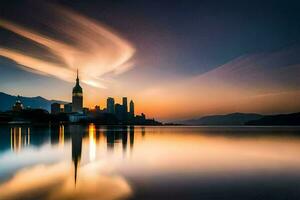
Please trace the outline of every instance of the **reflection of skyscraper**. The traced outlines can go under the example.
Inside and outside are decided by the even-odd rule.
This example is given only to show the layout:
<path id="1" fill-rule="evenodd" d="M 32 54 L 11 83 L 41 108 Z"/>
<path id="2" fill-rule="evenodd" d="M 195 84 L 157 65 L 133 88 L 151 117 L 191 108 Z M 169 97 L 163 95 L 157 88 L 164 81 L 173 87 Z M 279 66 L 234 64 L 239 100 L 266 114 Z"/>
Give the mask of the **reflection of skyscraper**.
<path id="1" fill-rule="evenodd" d="M 121 130 L 122 130 L 121 135 L 122 133 L 122 144 L 123 154 L 125 154 L 127 150 L 128 136 L 128 131 L 127 126 L 123 126 Z"/>
<path id="2" fill-rule="evenodd" d="M 145 135 L 145 127 L 141 127 L 142 131 L 141 129 L 142 133 L 142 137 L 146 136 Z"/>
<path id="3" fill-rule="evenodd" d="M 56 125 L 51 125 L 50 130 L 51 131 L 50 138 L 51 145 L 55 145 L 59 143 L 59 135 L 60 127 Z"/>
<path id="4" fill-rule="evenodd" d="M 82 112 L 83 108 L 83 94 L 82 89 L 79 83 L 78 73 L 78 69 L 77 71 L 77 75 L 76 84 L 74 88 L 73 87 L 72 98 L 72 111 L 75 112 Z"/>
<path id="5" fill-rule="evenodd" d="M 107 127 L 106 135 L 107 139 L 107 148 L 109 151 L 113 151 L 114 150 L 115 136 L 115 131 L 113 127 Z"/>
<path id="6" fill-rule="evenodd" d="M 109 97 L 107 100 L 107 112 L 109 113 L 113 113 L 111 114 L 115 113 L 115 105 L 114 98 Z"/>
<path id="7" fill-rule="evenodd" d="M 79 163 L 81 159 L 82 145 L 82 141 L 83 133 L 82 133 L 79 125 L 74 125 L 70 126 L 70 127 L 72 142 L 72 158 L 74 165 L 75 174 L 74 177 L 75 183 L 76 185 L 77 177 L 77 171 Z"/>
<path id="8" fill-rule="evenodd" d="M 5 126 L 0 126 L 0 137 L 1 135 L 0 142 L 0 152 L 2 152 L 6 151 L 10 149 L 12 150 L 12 137 L 13 135 L 11 133 L 12 131 L 11 127 Z M 3 134 L 4 133 L 6 134 Z"/>
<path id="9" fill-rule="evenodd" d="M 130 126 L 130 146 L 131 152 L 133 150 L 134 144 L 134 126 Z"/>
<path id="10" fill-rule="evenodd" d="M 130 109 L 129 114 L 130 112 L 130 117 L 133 118 L 134 116 L 134 103 L 131 99 L 130 104 Z"/>

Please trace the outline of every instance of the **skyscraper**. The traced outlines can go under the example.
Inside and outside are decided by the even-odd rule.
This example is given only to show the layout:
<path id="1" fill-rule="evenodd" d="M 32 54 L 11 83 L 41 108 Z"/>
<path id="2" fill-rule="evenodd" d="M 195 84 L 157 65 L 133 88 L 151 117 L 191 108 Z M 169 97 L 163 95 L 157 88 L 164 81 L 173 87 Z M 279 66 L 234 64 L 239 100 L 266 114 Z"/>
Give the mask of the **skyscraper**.
<path id="1" fill-rule="evenodd" d="M 76 84 L 74 88 L 73 87 L 72 98 L 72 111 L 75 112 L 82 112 L 83 104 L 83 94 L 82 89 L 79 83 L 78 73 L 78 69 L 77 71 L 77 75 Z"/>
<path id="2" fill-rule="evenodd" d="M 118 120 L 122 120 L 123 116 L 123 106 L 117 103 L 116 105 L 115 103 L 115 114 Z"/>
<path id="3" fill-rule="evenodd" d="M 107 100 L 107 112 L 110 113 L 114 114 L 115 112 L 115 105 L 114 98 L 108 97 Z"/>
<path id="4" fill-rule="evenodd" d="M 122 106 L 123 110 L 122 115 L 122 119 L 124 123 L 127 123 L 128 119 L 128 110 L 127 97 L 123 97 L 122 101 L 123 100 Z"/>
<path id="5" fill-rule="evenodd" d="M 123 99 L 123 104 L 122 104 L 124 111 L 125 112 L 126 112 L 127 114 L 128 110 L 127 97 L 123 97 L 122 101 Z"/>
<path id="6" fill-rule="evenodd" d="M 133 118 L 135 114 L 134 113 L 134 103 L 131 99 L 130 104 L 130 109 L 129 107 L 130 111 L 129 109 L 130 117 Z"/>

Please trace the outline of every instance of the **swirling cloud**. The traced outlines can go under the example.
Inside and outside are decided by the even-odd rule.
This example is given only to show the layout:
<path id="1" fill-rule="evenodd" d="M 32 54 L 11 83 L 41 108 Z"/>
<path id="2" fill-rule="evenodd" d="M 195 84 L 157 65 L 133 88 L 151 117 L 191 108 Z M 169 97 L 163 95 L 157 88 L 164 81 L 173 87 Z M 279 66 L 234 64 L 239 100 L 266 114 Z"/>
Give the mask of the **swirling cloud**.
<path id="1" fill-rule="evenodd" d="M 74 81 L 76 69 L 79 68 L 81 80 L 85 83 L 92 86 L 105 88 L 102 76 L 108 73 L 122 73 L 132 66 L 131 59 L 135 51 L 134 47 L 127 41 L 111 30 L 102 24 L 93 20 L 87 18 L 69 10 L 54 6 L 49 6 L 48 9 L 51 9 L 53 14 L 60 19 L 57 23 L 45 22 L 48 28 L 58 34 L 56 38 L 48 36 L 31 29 L 23 27 L 12 22 L 1 19 L 0 26 L 31 41 L 47 50 L 49 54 L 47 57 L 52 57 L 61 62 L 50 61 L 38 53 L 31 52 L 28 54 L 29 49 L 22 49 L 22 52 L 12 48 L 0 47 L 0 55 L 9 58 L 32 72 L 55 77 L 67 81 Z M 67 41 L 57 38 L 67 38 Z"/>

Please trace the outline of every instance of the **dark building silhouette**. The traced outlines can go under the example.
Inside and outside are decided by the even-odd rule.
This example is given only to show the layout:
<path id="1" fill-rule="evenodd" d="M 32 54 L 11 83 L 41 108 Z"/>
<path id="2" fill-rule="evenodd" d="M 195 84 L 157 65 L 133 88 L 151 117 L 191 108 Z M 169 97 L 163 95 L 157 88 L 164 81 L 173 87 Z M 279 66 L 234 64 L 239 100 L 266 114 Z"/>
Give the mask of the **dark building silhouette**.
<path id="1" fill-rule="evenodd" d="M 107 112 L 110 113 L 114 114 L 115 112 L 115 103 L 114 98 L 110 97 L 108 98 L 107 99 Z"/>
<path id="2" fill-rule="evenodd" d="M 61 112 L 61 105 L 58 103 L 54 103 L 52 104 L 51 105 L 51 114 L 57 114 Z"/>
<path id="3" fill-rule="evenodd" d="M 74 88 L 73 87 L 72 98 L 72 111 L 75 112 L 82 112 L 83 110 L 83 92 L 81 87 L 79 83 L 78 73 L 78 69 L 77 72 L 76 84 Z"/>
<path id="4" fill-rule="evenodd" d="M 23 110 L 23 106 L 21 100 L 20 101 L 20 96 L 18 95 L 16 99 L 16 101 L 14 105 L 12 106 L 12 110 L 16 112 L 22 111 Z"/>
<path id="5" fill-rule="evenodd" d="M 89 108 L 85 107 L 83 109 L 82 107 L 82 112 L 83 114 L 87 114 L 89 112 Z"/>
<path id="6" fill-rule="evenodd" d="M 134 114 L 135 116 L 134 111 L 134 103 L 132 100 L 130 101 L 129 112 L 131 119 L 134 118 Z"/>
<path id="7" fill-rule="evenodd" d="M 122 120 L 123 118 L 123 106 L 117 103 L 116 105 L 115 103 L 115 114 L 118 120 Z"/>
<path id="8" fill-rule="evenodd" d="M 122 100 L 122 105 L 124 109 L 125 112 L 128 112 L 128 106 L 127 101 L 127 97 L 123 97 Z"/>
<path id="9" fill-rule="evenodd" d="M 144 113 L 141 113 L 141 115 L 136 115 L 136 116 L 135 120 L 136 124 L 144 124 L 146 120 L 146 117 Z"/>
<path id="10" fill-rule="evenodd" d="M 64 112 L 67 113 L 71 113 L 72 111 L 72 103 L 67 103 L 69 104 L 65 104 L 64 107 Z"/>
<path id="11" fill-rule="evenodd" d="M 122 108 L 123 106 L 122 115 L 122 121 L 125 123 L 127 123 L 128 119 L 128 108 L 127 97 L 123 97 L 122 100 Z"/>
<path id="12" fill-rule="evenodd" d="M 97 112 L 100 112 L 101 110 L 100 106 L 96 105 L 94 109 L 96 113 Z"/>

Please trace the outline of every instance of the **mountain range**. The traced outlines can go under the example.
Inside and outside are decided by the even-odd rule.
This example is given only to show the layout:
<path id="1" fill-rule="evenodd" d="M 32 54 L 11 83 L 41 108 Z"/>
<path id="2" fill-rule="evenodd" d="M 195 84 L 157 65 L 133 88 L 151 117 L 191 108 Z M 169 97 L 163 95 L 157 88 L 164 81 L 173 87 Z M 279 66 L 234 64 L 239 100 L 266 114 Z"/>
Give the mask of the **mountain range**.
<path id="1" fill-rule="evenodd" d="M 293 126 L 295 125 L 299 126 L 300 124 L 300 112 L 296 113 L 286 114 L 273 115 L 265 116 L 259 119 L 246 122 L 245 125 L 262 125 L 266 126 L 275 125 L 289 125 Z"/>
<path id="2" fill-rule="evenodd" d="M 253 113 L 229 113 L 231 114 L 206 116 L 199 118 L 180 121 L 175 122 L 173 122 L 177 124 L 190 125 L 268 125 L 266 126 L 273 125 L 300 125 L 300 113 L 281 114 L 277 115 L 264 115 Z"/>
<path id="3" fill-rule="evenodd" d="M 244 125 L 246 122 L 254 120 L 257 120 L 263 117 L 263 115 L 252 113 L 230 113 L 232 114 L 220 115 L 216 115 L 206 116 L 199 118 L 195 119 L 191 119 L 175 122 L 179 124 L 192 125 Z"/>
<path id="4" fill-rule="evenodd" d="M 56 102 L 58 103 L 65 104 L 69 102 L 67 102 L 56 100 L 49 100 L 44 98 L 40 96 L 34 97 L 29 97 L 19 96 L 19 98 L 21 101 L 24 107 L 37 108 L 41 108 L 50 111 L 51 107 L 51 104 Z M 17 96 L 10 95 L 2 92 L 0 92 L 0 111 L 4 111 L 11 110 L 13 104 L 16 102 Z"/>

